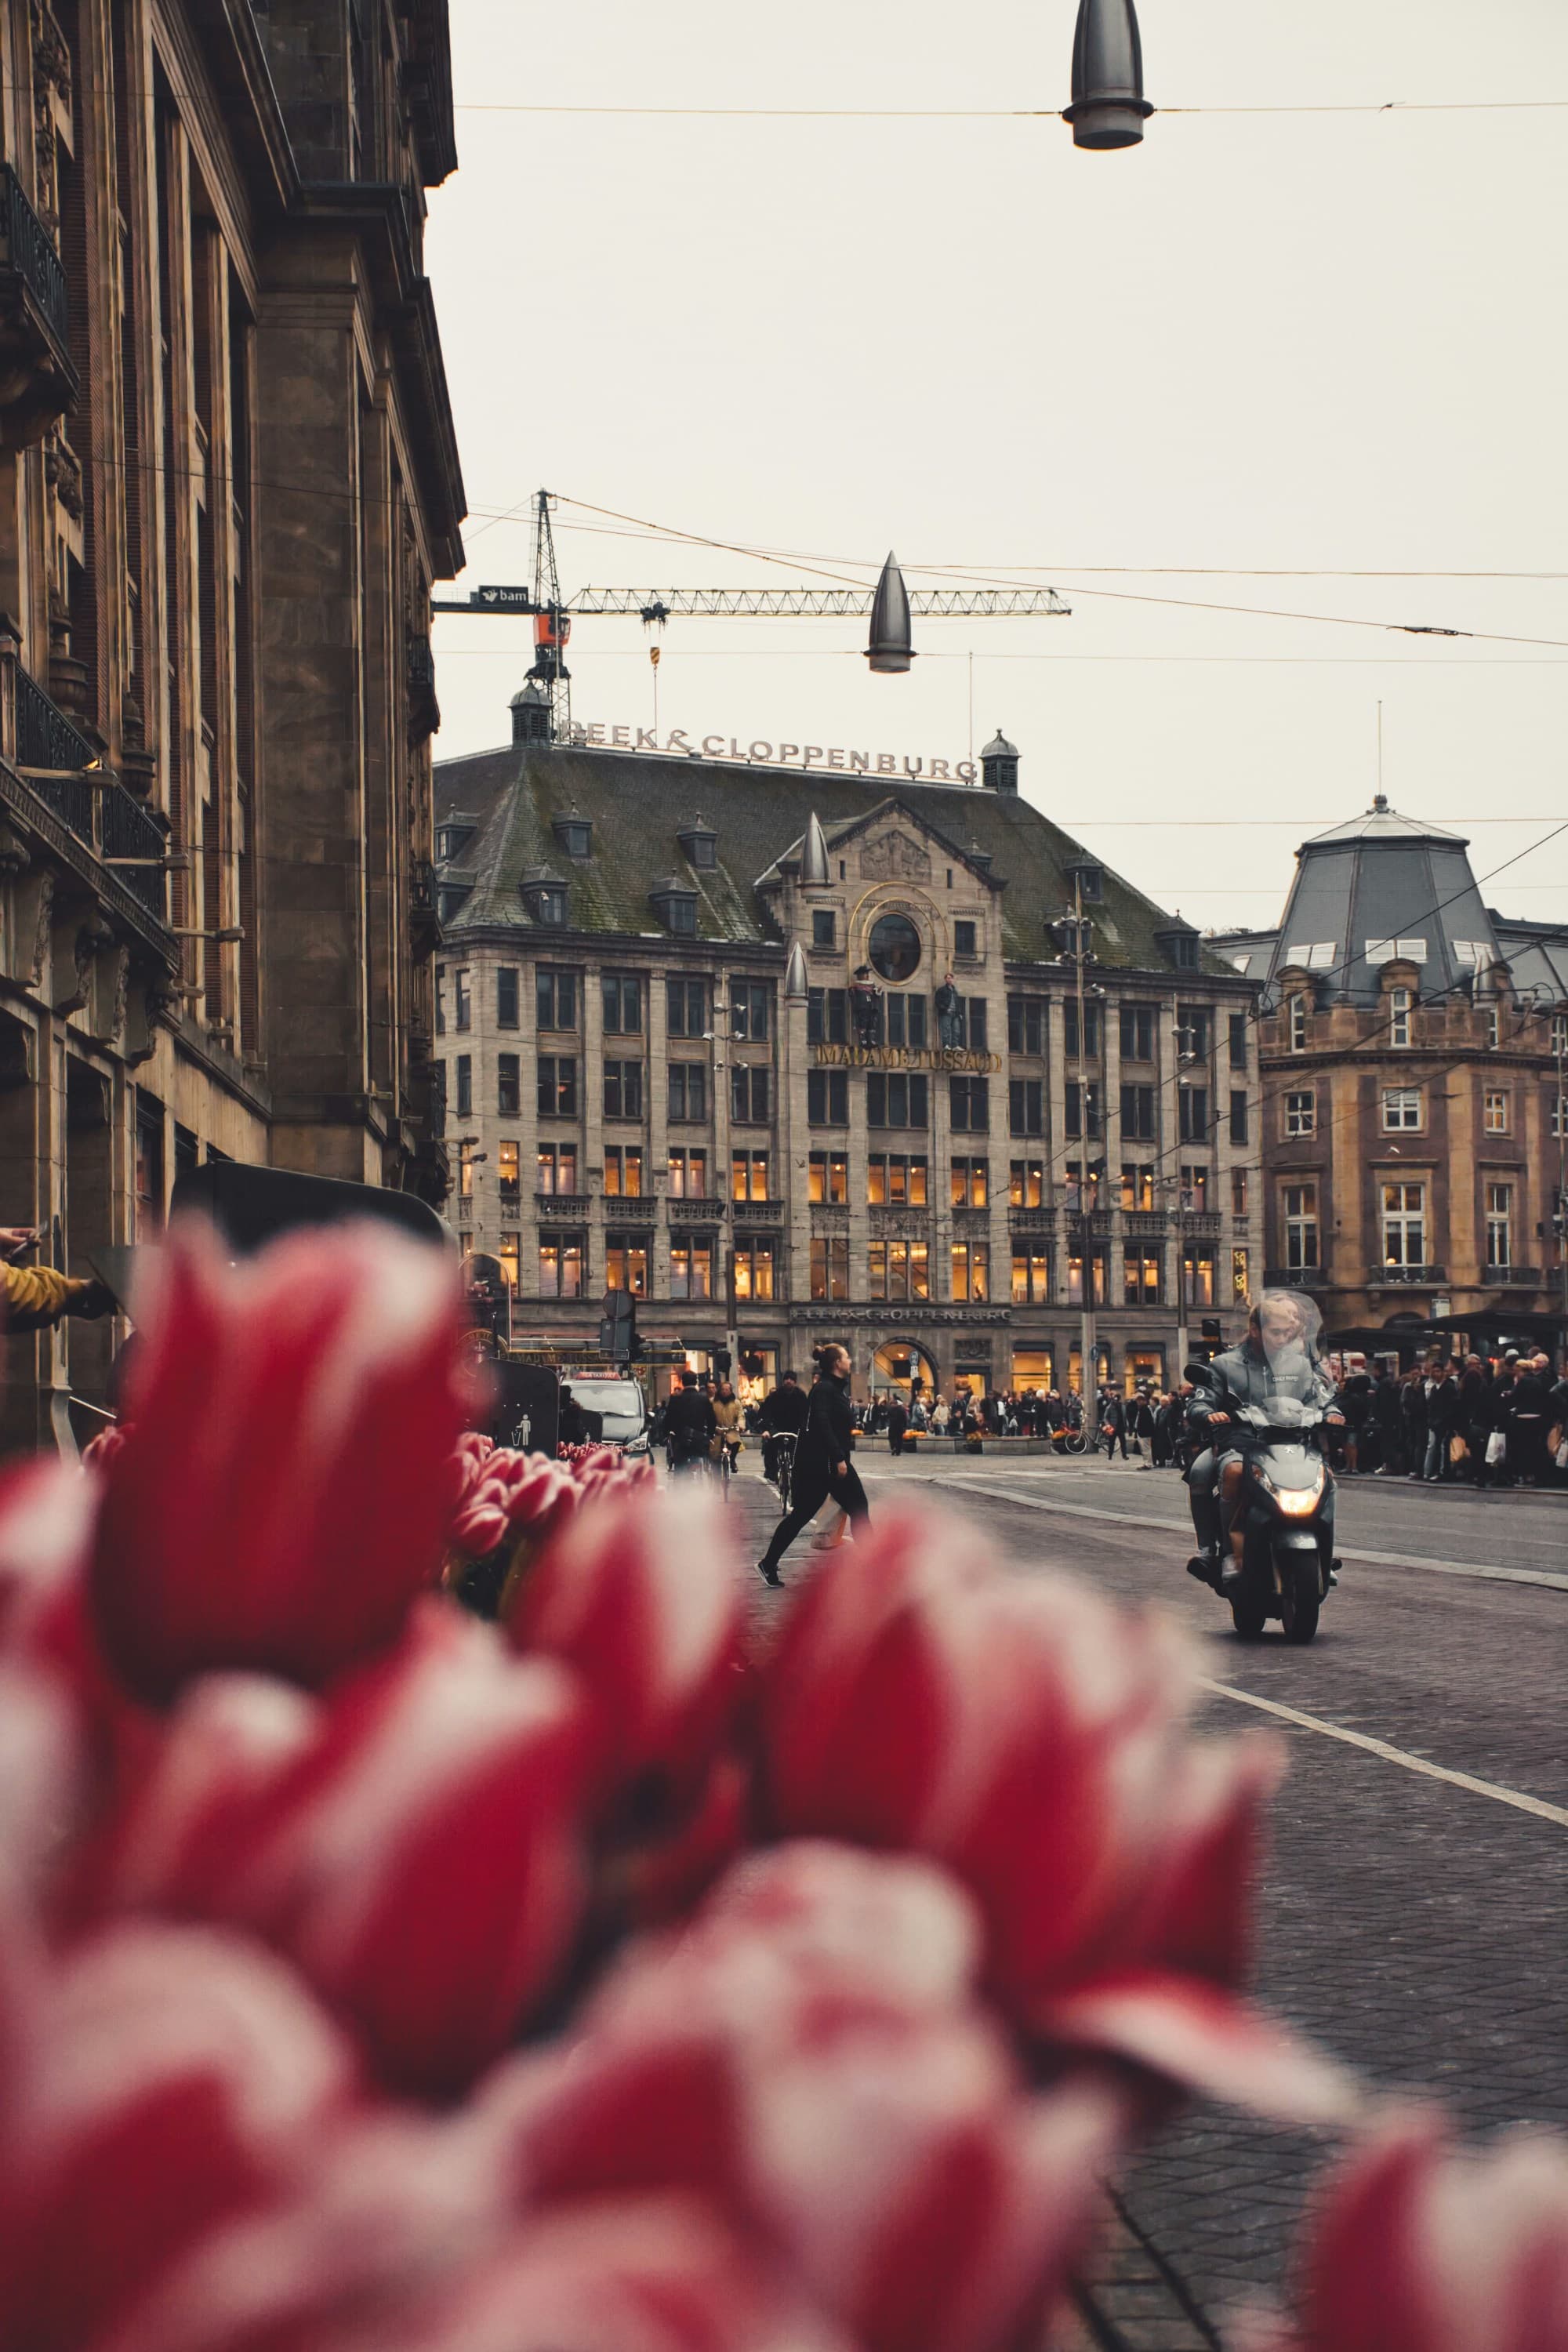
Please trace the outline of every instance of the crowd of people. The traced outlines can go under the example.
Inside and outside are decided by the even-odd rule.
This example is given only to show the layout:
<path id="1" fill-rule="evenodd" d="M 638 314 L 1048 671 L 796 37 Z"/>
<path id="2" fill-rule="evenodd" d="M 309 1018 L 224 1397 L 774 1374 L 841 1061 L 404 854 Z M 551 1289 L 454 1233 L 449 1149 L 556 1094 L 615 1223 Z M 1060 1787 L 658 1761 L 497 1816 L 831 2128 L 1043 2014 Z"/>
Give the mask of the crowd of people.
<path id="1" fill-rule="evenodd" d="M 1346 1424 L 1342 1475 L 1402 1477 L 1413 1482 L 1468 1484 L 1482 1491 L 1503 1486 L 1568 1486 L 1568 1375 L 1557 1371 L 1546 1353 L 1509 1349 L 1498 1359 L 1436 1357 L 1397 1375 L 1385 1362 L 1370 1370 L 1364 1356 L 1353 1353 L 1342 1359 L 1338 1392 Z"/>

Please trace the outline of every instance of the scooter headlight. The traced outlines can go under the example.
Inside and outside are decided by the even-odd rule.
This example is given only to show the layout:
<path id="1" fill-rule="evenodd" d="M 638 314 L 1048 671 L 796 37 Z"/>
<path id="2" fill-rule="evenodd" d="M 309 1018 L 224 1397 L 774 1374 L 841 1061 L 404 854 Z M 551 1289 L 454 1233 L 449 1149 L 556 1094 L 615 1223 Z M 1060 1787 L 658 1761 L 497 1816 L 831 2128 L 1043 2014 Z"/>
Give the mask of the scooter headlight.
<path id="1" fill-rule="evenodd" d="M 1273 1489 L 1279 1507 L 1285 1516 L 1306 1517 L 1314 1512 L 1323 1490 L 1323 1478 L 1321 1472 L 1312 1487 L 1302 1489 Z"/>

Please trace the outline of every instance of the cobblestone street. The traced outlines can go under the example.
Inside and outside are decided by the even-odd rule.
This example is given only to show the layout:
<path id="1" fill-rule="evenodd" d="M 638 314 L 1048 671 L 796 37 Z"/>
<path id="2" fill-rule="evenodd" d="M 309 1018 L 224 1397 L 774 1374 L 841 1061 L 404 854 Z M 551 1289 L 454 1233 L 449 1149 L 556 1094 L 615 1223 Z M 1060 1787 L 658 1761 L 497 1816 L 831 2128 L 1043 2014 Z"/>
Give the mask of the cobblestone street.
<path id="1" fill-rule="evenodd" d="M 1561 1926 L 1568 1886 L 1568 1498 L 1514 1492 L 1488 1497 L 1363 1480 L 1342 1487 L 1338 1538 L 1347 1565 L 1312 1647 L 1237 1643 L 1214 1598 L 1185 1577 L 1185 1493 L 1173 1475 L 1089 1463 L 893 1462 L 868 1444 L 858 1457 L 875 1509 L 903 1489 L 981 1520 L 1020 1569 L 1070 1570 L 1128 1601 L 1158 1596 L 1201 1640 L 1213 1686 L 1205 1721 L 1215 1732 L 1269 1723 L 1285 1739 L 1289 1759 L 1264 1893 L 1261 1987 L 1270 2005 L 1387 2091 L 1438 2091 L 1473 2134 L 1523 2122 L 1568 2126 L 1568 1964 Z M 1278 2287 L 1305 2192 L 1325 2147 L 1226 2113 L 1193 2113 L 1153 2147 L 1126 2187 L 1128 2225 L 1108 2265 L 1107 2306 L 1132 2347 L 1224 2342 L 1226 2313 L 1245 2296 Z M 1137 2255 L 1142 2241 L 1184 2283 L 1214 2336 L 1181 2315 L 1179 2299 Z M 771 1490 L 746 1475 L 734 1496 L 754 1534 L 773 1516 Z M 785 1586 L 805 1565 L 803 1546 L 784 1562 Z M 1118 2269 L 1137 2281 L 1118 2298 Z M 757 1584 L 759 1612 L 778 1606 Z"/>

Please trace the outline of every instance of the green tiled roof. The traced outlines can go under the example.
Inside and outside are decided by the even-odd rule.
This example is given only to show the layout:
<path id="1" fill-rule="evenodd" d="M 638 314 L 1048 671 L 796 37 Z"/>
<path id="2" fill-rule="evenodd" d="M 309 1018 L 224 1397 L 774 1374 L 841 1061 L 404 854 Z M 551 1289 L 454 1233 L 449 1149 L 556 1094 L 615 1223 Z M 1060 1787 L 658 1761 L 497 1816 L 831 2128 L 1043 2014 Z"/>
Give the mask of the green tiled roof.
<path id="1" fill-rule="evenodd" d="M 830 840 L 892 800 L 960 856 L 975 847 L 992 861 L 977 872 L 1000 889 L 1005 950 L 1010 960 L 1044 961 L 1057 953 L 1047 927 L 1071 904 L 1063 866 L 1095 853 L 1022 797 L 970 786 L 927 785 L 829 772 L 767 768 L 555 746 L 509 747 L 438 763 L 435 772 L 437 827 L 460 813 L 476 829 L 444 875 L 474 883 L 468 898 L 445 923 L 450 939 L 474 929 L 534 929 L 518 889 L 528 868 L 547 866 L 568 882 L 571 929 L 663 936 L 648 894 L 674 870 L 696 888 L 698 937 L 736 942 L 777 941 L 758 884 L 798 845 L 815 811 Z M 1092 908 L 1097 954 L 1109 966 L 1165 971 L 1172 966 L 1154 940 L 1172 917 L 1105 866 L 1103 903 Z M 691 869 L 676 837 L 699 812 L 718 835 L 715 869 Z M 582 862 L 566 857 L 551 821 L 575 813 L 593 824 L 593 856 Z M 1204 950 L 1202 970 L 1235 980 L 1234 967 Z"/>

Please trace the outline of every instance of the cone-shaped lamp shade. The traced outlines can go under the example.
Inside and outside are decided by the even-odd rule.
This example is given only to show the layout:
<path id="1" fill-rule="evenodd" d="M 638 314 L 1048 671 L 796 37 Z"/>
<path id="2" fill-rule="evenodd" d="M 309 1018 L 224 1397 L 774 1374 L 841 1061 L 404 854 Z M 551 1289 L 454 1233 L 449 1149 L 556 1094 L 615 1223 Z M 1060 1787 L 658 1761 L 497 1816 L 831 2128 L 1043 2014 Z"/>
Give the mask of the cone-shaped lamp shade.
<path id="1" fill-rule="evenodd" d="M 786 964 L 784 982 L 784 994 L 789 1003 L 805 1003 L 809 998 L 809 982 L 807 966 L 799 940 L 792 942 Z"/>
<path id="2" fill-rule="evenodd" d="M 1064 117 L 1073 127 L 1075 145 L 1094 150 L 1115 150 L 1142 142 L 1144 121 L 1155 110 L 1144 98 L 1141 37 L 1133 0 L 1080 0 L 1075 38 L 1072 72 L 1072 101 Z"/>
<path id="3" fill-rule="evenodd" d="M 868 658 L 873 673 L 907 673 L 913 658 L 910 605 L 906 587 L 894 553 L 890 551 L 881 572 L 873 604 Z"/>
<path id="4" fill-rule="evenodd" d="M 800 875 L 801 885 L 805 887 L 824 887 L 829 882 L 828 856 L 825 835 L 815 811 L 810 816 L 805 839 Z"/>

